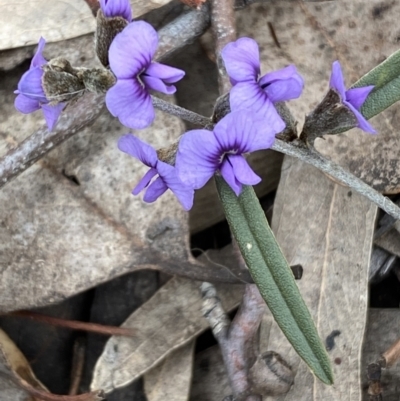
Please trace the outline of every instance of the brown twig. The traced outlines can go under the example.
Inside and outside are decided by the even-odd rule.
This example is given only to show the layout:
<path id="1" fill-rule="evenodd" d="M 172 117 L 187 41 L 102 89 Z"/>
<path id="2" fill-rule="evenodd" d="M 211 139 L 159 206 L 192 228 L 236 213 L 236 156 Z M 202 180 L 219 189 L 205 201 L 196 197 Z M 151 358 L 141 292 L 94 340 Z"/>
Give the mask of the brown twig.
<path id="1" fill-rule="evenodd" d="M 231 86 L 230 81 L 225 69 L 221 55 L 222 49 L 230 42 L 234 41 L 236 38 L 235 19 L 234 10 L 234 0 L 211 0 L 211 23 L 215 45 L 215 52 L 218 70 L 219 90 L 221 96 L 229 92 Z"/>
<path id="2" fill-rule="evenodd" d="M 93 16 L 96 17 L 98 9 L 99 11 L 100 5 L 100 4 L 98 0 L 84 0 L 85 2 L 89 7 L 92 12 Z"/>
<path id="3" fill-rule="evenodd" d="M 70 396 L 78 394 L 80 383 L 82 378 L 84 365 L 86 346 L 84 337 L 78 337 L 74 343 L 73 352 L 73 356 L 71 372 L 71 380 L 70 387 L 68 392 Z"/>
<path id="4" fill-rule="evenodd" d="M 52 325 L 66 328 L 74 330 L 80 330 L 99 334 L 112 336 L 112 335 L 132 337 L 135 336 L 135 330 L 127 328 L 118 327 L 112 326 L 107 326 L 99 324 L 93 323 L 62 319 L 41 314 L 36 312 L 26 311 L 15 311 L 7 314 L 7 316 L 14 316 L 18 317 L 29 318 L 36 321 L 41 322 Z"/>

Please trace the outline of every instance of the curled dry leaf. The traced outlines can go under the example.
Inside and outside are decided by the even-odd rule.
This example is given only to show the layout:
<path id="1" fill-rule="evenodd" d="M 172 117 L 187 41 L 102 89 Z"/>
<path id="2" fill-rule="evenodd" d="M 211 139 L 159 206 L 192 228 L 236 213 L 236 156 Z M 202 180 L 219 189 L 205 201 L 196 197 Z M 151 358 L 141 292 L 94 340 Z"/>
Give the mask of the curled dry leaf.
<path id="1" fill-rule="evenodd" d="M 95 367 L 91 388 L 103 388 L 107 393 L 118 387 L 125 386 L 145 373 L 175 350 L 188 343 L 208 327 L 207 320 L 202 317 L 202 300 L 199 287 L 201 283 L 181 278 L 175 277 L 162 287 L 148 302 L 143 305 L 126 320 L 123 326 L 134 328 L 137 332 L 137 336 L 133 338 L 111 337 Z M 222 284 L 216 286 L 219 295 L 223 303 L 225 310 L 229 311 L 239 304 L 242 294 L 242 286 L 235 286 Z"/>

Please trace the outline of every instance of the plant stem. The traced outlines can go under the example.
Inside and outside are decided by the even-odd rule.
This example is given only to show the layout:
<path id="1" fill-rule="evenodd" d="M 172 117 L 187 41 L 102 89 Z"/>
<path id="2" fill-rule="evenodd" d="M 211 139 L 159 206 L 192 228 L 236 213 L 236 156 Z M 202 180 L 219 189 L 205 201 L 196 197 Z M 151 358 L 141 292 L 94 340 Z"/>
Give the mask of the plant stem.
<path id="1" fill-rule="evenodd" d="M 211 119 L 203 116 L 171 103 L 154 96 L 152 97 L 153 106 L 158 109 L 162 111 L 175 116 L 199 126 L 206 128 L 211 128 L 212 124 Z"/>

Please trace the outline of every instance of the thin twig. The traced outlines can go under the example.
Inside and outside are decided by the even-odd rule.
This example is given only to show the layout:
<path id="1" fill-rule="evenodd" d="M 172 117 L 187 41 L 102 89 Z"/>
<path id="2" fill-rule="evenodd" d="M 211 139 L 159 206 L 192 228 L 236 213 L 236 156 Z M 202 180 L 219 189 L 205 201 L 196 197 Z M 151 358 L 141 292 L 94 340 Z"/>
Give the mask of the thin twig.
<path id="1" fill-rule="evenodd" d="M 93 323 L 62 319 L 41 314 L 36 312 L 26 311 L 15 311 L 7 314 L 7 316 L 14 316 L 18 317 L 29 318 L 36 321 L 41 322 L 52 325 L 66 328 L 76 330 L 80 330 L 99 334 L 113 336 L 111 335 L 132 337 L 136 335 L 135 330 L 133 329 L 111 326 L 107 326 L 99 324 Z"/>
<path id="2" fill-rule="evenodd" d="M 236 38 L 235 19 L 234 10 L 234 0 L 211 0 L 211 23 L 215 46 L 215 52 L 218 71 L 219 89 L 220 95 L 228 93 L 231 87 L 231 84 L 221 57 L 221 51 L 228 43 L 234 41 Z"/>
<path id="3" fill-rule="evenodd" d="M 69 396 L 78 394 L 79 388 L 82 378 L 84 365 L 86 346 L 85 342 L 85 338 L 81 336 L 76 339 L 74 343 L 73 352 L 73 356 L 71 372 L 71 381 L 69 391 Z"/>
<path id="4" fill-rule="evenodd" d="M 199 126 L 206 128 L 211 127 L 212 125 L 211 119 L 198 114 L 176 105 L 166 101 L 152 95 L 153 106 L 158 109 L 167 113 L 175 116 Z"/>
<path id="5" fill-rule="evenodd" d="M 297 158 L 305 162 L 314 166 L 320 170 L 328 174 L 368 199 L 377 205 L 388 214 L 398 220 L 400 219 L 400 208 L 389 199 L 378 192 L 361 180 L 335 163 L 324 158 L 315 152 L 304 146 L 299 143 L 287 143 L 278 139 L 277 138 L 271 149 Z"/>

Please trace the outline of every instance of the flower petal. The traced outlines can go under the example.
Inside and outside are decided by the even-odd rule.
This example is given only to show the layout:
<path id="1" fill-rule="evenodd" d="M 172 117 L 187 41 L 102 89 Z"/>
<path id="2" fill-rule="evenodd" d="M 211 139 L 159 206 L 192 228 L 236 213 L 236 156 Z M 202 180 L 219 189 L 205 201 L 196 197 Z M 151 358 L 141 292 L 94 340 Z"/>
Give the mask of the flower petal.
<path id="1" fill-rule="evenodd" d="M 358 123 L 357 127 L 368 133 L 375 134 L 376 130 L 371 126 L 365 118 L 351 103 L 344 101 L 344 104 L 353 112 L 356 117 L 358 121 Z"/>
<path id="2" fill-rule="evenodd" d="M 346 92 L 342 70 L 339 61 L 335 61 L 332 65 L 332 71 L 330 79 L 330 88 L 335 89 L 339 94 L 344 101 L 346 98 L 345 92 Z"/>
<path id="3" fill-rule="evenodd" d="M 168 95 L 172 94 L 176 92 L 176 87 L 173 85 L 166 85 L 161 79 L 154 77 L 143 75 L 142 74 L 141 79 L 144 83 L 147 89 L 149 89 L 157 91 Z"/>
<path id="4" fill-rule="evenodd" d="M 162 178 L 158 177 L 148 188 L 143 198 L 144 202 L 151 203 L 158 199 L 162 194 L 166 192 L 168 188 L 166 184 Z"/>
<path id="5" fill-rule="evenodd" d="M 149 76 L 161 79 L 166 83 L 174 83 L 182 79 L 185 75 L 185 71 L 160 63 L 152 62 L 146 70 L 143 75 Z"/>
<path id="6" fill-rule="evenodd" d="M 111 45 L 109 51 L 109 57 L 110 67 L 113 73 L 120 79 L 135 78 L 141 71 L 149 66 L 156 50 L 158 43 L 158 34 L 151 25 L 143 21 L 135 21 L 126 26 L 123 31 L 116 36 Z"/>
<path id="7" fill-rule="evenodd" d="M 289 66 L 277 71 L 264 75 L 259 81 L 260 86 L 263 88 L 272 102 L 278 102 L 285 101 L 297 98 L 301 95 L 304 85 L 304 80 L 298 73 L 296 68 L 293 64 Z"/>
<path id="8" fill-rule="evenodd" d="M 14 102 L 14 105 L 17 110 L 22 113 L 27 114 L 35 111 L 40 109 L 40 105 L 38 100 L 35 100 L 27 97 L 21 94 L 19 94 L 16 98 Z"/>
<path id="9" fill-rule="evenodd" d="M 109 18 L 116 17 L 121 17 L 125 19 L 130 22 L 132 21 L 132 11 L 129 0 L 100 0 L 100 5 L 103 12 L 105 16 Z"/>
<path id="10" fill-rule="evenodd" d="M 148 127 L 153 121 L 155 117 L 154 109 L 150 95 L 147 92 L 136 79 L 124 80 L 120 79 L 114 86 L 109 89 L 106 95 L 106 104 L 108 109 L 113 116 L 118 117 L 121 123 L 129 128 L 140 129 Z"/>
<path id="11" fill-rule="evenodd" d="M 157 170 L 154 168 L 150 168 L 147 172 L 142 178 L 132 191 L 133 196 L 134 195 L 138 195 L 145 187 L 147 187 L 154 176 L 157 175 Z"/>
<path id="12" fill-rule="evenodd" d="M 237 196 L 239 195 L 242 189 L 242 184 L 236 179 L 232 165 L 229 163 L 228 159 L 225 159 L 221 166 L 220 170 L 221 174 L 225 180 Z"/>
<path id="13" fill-rule="evenodd" d="M 32 68 L 35 67 L 40 67 L 48 62 L 47 61 L 44 57 L 43 58 L 42 52 L 45 46 L 46 41 L 45 40 L 43 37 L 41 37 L 38 44 L 38 47 L 34 56 L 32 59 L 30 67 Z"/>
<path id="14" fill-rule="evenodd" d="M 186 185 L 179 179 L 177 175 L 176 168 L 166 163 L 159 161 L 157 164 L 157 169 L 160 175 L 168 187 L 174 194 L 177 198 L 183 207 L 187 211 L 191 209 L 193 205 L 194 195 L 194 190 Z"/>
<path id="15" fill-rule="evenodd" d="M 247 185 L 255 185 L 261 182 L 261 178 L 257 175 L 254 172 L 249 165 L 244 157 L 240 155 L 228 155 L 227 158 L 232 167 L 236 180 L 242 184 Z"/>
<path id="16" fill-rule="evenodd" d="M 373 85 L 369 86 L 350 89 L 346 91 L 346 98 L 345 100 L 350 103 L 358 110 L 360 110 L 363 104 L 374 87 Z"/>
<path id="17" fill-rule="evenodd" d="M 18 84 L 18 91 L 25 96 L 35 100 L 43 103 L 47 101 L 42 85 L 42 78 L 44 71 L 39 67 L 34 67 L 24 73 L 20 80 Z"/>
<path id="18" fill-rule="evenodd" d="M 232 84 L 235 84 L 239 82 L 255 82 L 260 72 L 259 48 L 257 43 L 253 39 L 244 37 L 237 40 L 237 41 L 227 44 L 221 51 L 221 56 L 228 74 L 231 79 Z"/>
<path id="19" fill-rule="evenodd" d="M 255 113 L 250 110 L 240 110 L 231 112 L 218 122 L 214 129 L 214 133 L 224 152 L 231 152 L 240 154 L 257 150 L 270 148 L 274 142 L 276 134 L 284 130 L 285 124 L 276 112 L 275 107 L 270 107 L 268 115 L 264 116 Z"/>
<path id="20" fill-rule="evenodd" d="M 47 104 L 42 104 L 41 106 L 49 131 L 52 131 L 55 126 L 60 115 L 66 104 L 64 103 L 60 103 L 54 106 L 51 106 Z"/>
<path id="21" fill-rule="evenodd" d="M 205 185 L 207 181 L 211 178 L 219 166 L 222 153 L 220 146 L 213 132 L 206 130 L 192 130 L 183 135 L 180 140 L 175 165 L 177 174 L 181 181 L 192 188 L 197 189 Z"/>
<path id="22" fill-rule="evenodd" d="M 126 134 L 118 140 L 118 149 L 136 158 L 149 167 L 156 168 L 157 161 L 158 159 L 157 154 L 154 148 L 148 144 L 142 141 L 138 138 L 130 134 Z"/>

